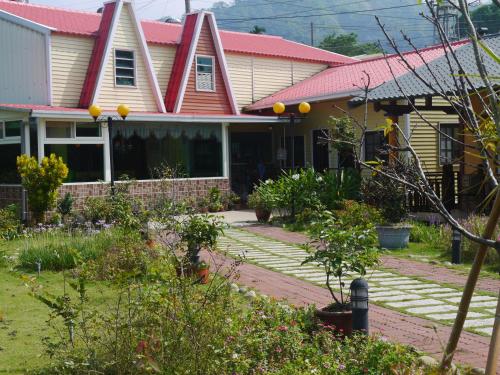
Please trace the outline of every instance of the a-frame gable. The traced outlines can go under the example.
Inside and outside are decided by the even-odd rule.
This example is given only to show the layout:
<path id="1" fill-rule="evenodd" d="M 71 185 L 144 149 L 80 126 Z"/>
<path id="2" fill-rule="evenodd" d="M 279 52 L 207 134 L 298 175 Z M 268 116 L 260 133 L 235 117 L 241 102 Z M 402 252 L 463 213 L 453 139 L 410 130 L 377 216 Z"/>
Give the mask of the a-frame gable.
<path id="1" fill-rule="evenodd" d="M 225 57 L 214 15 L 206 12 L 187 14 L 180 43 L 178 47 L 165 99 L 166 110 L 176 113 L 206 113 L 229 114 L 239 114 L 239 109 L 237 105 L 230 81 Z M 214 91 L 203 91 L 196 88 L 196 55 L 213 57 L 214 63 Z"/>
<path id="2" fill-rule="evenodd" d="M 133 111 L 143 111 L 166 112 L 150 55 L 140 22 L 137 18 L 132 2 L 128 0 L 117 0 L 105 4 L 99 30 L 96 39 L 80 100 L 80 107 L 85 108 L 92 104 L 97 104 L 107 109 L 113 109 L 121 103 L 129 105 Z M 135 67 L 135 86 L 116 86 L 115 81 L 115 50 L 133 51 Z"/>

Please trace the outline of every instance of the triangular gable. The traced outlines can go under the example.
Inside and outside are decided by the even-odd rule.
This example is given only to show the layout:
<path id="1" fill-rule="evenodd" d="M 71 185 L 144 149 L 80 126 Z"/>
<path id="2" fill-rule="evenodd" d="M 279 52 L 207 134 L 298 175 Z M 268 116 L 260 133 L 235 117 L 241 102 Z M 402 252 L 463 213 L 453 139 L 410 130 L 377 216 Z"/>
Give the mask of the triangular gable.
<path id="1" fill-rule="evenodd" d="M 102 103 L 105 108 L 112 106 L 108 101 L 116 101 L 112 107 L 122 103 L 127 104 L 134 110 L 156 110 L 160 112 L 166 112 L 148 48 L 141 25 L 136 15 L 133 4 L 130 0 L 118 0 L 105 3 L 100 25 L 95 42 L 80 99 L 79 107 L 86 108 L 91 104 Z M 127 38 L 135 52 L 137 88 L 120 87 L 115 90 L 114 83 L 110 84 L 110 75 L 114 75 L 112 68 L 114 64 L 113 58 L 117 34 L 124 26 L 123 21 L 133 30 L 125 30 L 132 32 L 131 38 Z M 134 100 L 134 94 L 149 99 L 154 108 L 139 108 L 139 104 Z M 118 46 L 125 49 L 129 46 Z M 103 96 L 112 96 L 107 99 Z M 105 92 L 101 92 L 104 86 Z"/>
<path id="2" fill-rule="evenodd" d="M 230 81 L 225 57 L 214 15 L 208 12 L 190 13 L 186 17 L 180 43 L 178 47 L 165 99 L 166 110 L 176 113 L 182 112 L 189 113 L 213 113 L 240 114 L 235 98 Z M 214 56 L 215 92 L 196 91 L 196 67 L 195 58 L 196 54 Z"/>

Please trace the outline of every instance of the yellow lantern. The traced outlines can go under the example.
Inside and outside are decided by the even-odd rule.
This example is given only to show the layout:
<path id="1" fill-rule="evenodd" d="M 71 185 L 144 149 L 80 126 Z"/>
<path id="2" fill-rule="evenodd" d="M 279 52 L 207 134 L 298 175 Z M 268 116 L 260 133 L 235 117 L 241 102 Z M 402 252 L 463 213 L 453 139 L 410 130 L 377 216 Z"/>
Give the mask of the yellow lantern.
<path id="1" fill-rule="evenodd" d="M 302 114 L 306 114 L 310 112 L 311 108 L 310 104 L 306 102 L 301 102 L 298 108 L 300 113 Z"/>
<path id="2" fill-rule="evenodd" d="M 127 105 L 121 104 L 117 107 L 117 111 L 120 116 L 124 119 L 127 117 L 130 111 L 129 107 Z"/>
<path id="3" fill-rule="evenodd" d="M 278 114 L 279 115 L 283 113 L 284 113 L 285 109 L 285 105 L 281 102 L 277 102 L 273 105 L 273 109 L 274 113 Z"/>
<path id="4" fill-rule="evenodd" d="M 94 104 L 88 108 L 88 110 L 89 114 L 93 117 L 95 121 L 96 121 L 98 117 L 102 114 L 102 109 L 98 106 Z"/>

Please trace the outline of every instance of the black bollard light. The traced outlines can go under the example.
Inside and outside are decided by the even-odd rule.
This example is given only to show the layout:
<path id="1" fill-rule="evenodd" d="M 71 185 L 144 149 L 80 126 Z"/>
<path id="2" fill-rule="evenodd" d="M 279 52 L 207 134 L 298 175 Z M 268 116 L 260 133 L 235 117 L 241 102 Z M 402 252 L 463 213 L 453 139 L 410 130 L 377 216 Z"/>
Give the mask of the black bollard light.
<path id="1" fill-rule="evenodd" d="M 350 288 L 351 292 L 352 320 L 352 326 L 353 332 L 362 332 L 368 334 L 369 329 L 368 312 L 368 285 L 367 281 L 363 278 L 357 278 L 351 282 Z"/>
<path id="2" fill-rule="evenodd" d="M 452 263 L 455 264 L 460 264 L 461 262 L 461 234 L 458 230 L 454 229 L 453 228 L 452 241 Z"/>

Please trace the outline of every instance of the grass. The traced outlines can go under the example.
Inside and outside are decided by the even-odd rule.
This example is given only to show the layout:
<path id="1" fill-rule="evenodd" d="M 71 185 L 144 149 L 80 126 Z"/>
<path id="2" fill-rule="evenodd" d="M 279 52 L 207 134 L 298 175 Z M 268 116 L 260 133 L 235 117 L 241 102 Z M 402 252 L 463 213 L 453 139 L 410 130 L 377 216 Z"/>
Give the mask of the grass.
<path id="1" fill-rule="evenodd" d="M 29 294 L 29 290 L 21 279 L 22 273 L 8 270 L 7 268 L 0 268 L 0 302 L 0 360 L 0 374 L 20 374 L 43 366 L 50 360 L 44 352 L 42 340 L 48 333 L 46 322 L 50 312 L 48 308 Z M 106 283 L 101 282 L 97 283 L 88 282 L 88 293 L 93 304 L 105 306 L 113 297 L 113 289 Z M 45 291 L 59 295 L 63 295 L 63 273 L 43 272 L 38 280 Z M 67 287 L 67 292 L 72 296 L 77 297 L 71 288 Z"/>

